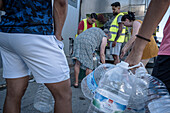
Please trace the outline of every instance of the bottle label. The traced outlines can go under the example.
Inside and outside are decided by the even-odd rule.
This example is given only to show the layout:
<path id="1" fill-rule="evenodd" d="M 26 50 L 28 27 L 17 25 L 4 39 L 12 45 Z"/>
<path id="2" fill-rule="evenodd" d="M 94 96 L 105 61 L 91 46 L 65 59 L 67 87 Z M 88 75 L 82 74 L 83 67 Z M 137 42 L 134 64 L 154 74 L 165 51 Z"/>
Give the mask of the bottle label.
<path id="1" fill-rule="evenodd" d="M 90 91 L 94 94 L 94 93 L 98 86 L 94 78 L 94 71 L 88 75 L 87 78 L 87 85 Z"/>
<path id="2" fill-rule="evenodd" d="M 100 110 L 104 112 L 111 113 L 124 113 L 122 112 L 126 109 L 126 105 L 123 105 L 114 101 L 114 100 L 108 98 L 102 95 L 97 92 L 95 92 L 95 95 L 93 99 L 92 104 Z"/>

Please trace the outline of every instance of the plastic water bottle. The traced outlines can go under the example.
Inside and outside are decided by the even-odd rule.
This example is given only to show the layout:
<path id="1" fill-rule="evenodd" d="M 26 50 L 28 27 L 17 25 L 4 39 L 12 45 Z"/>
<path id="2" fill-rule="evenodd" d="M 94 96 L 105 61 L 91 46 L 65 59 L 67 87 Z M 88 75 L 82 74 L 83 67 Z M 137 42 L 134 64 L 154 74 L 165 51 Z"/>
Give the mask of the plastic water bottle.
<path id="1" fill-rule="evenodd" d="M 150 82 L 148 90 L 148 98 L 147 102 L 148 104 L 148 108 L 150 112 L 151 113 L 170 113 L 170 96 L 168 91 L 164 83 L 160 80 L 155 77 L 150 77 L 149 80 L 150 78 Z"/>
<path id="2" fill-rule="evenodd" d="M 137 68 L 135 72 L 134 78 L 134 82 L 131 83 L 133 83 L 132 92 L 129 100 L 127 109 L 124 111 L 127 113 L 146 113 L 146 109 L 145 109 L 147 98 L 147 90 L 149 86 L 149 80 L 147 79 L 150 75 L 147 72 L 147 71 L 144 66 Z"/>
<path id="3" fill-rule="evenodd" d="M 149 103 L 148 106 L 150 113 L 170 113 L 170 97 L 168 96 L 164 96 L 158 99 L 156 99 Z"/>
<path id="4" fill-rule="evenodd" d="M 104 76 L 103 75 L 100 81 L 99 80 L 99 85 L 95 92 L 95 93 L 91 102 L 91 104 L 88 110 L 88 113 L 123 113 L 125 110 L 128 104 L 128 103 L 132 89 L 132 87 L 130 83 L 132 82 L 130 74 L 128 71 L 128 68 L 129 64 L 125 62 L 118 63 L 115 67 L 106 72 Z"/>
<path id="5" fill-rule="evenodd" d="M 100 62 L 100 56 L 95 52 L 94 51 L 93 62 L 93 66 L 95 70 L 101 63 Z"/>
<path id="6" fill-rule="evenodd" d="M 94 93 L 98 86 L 99 81 L 102 76 L 109 70 L 115 67 L 115 65 L 109 64 L 103 64 L 99 66 L 95 69 L 95 70 L 84 78 L 81 83 L 81 89 L 85 97 L 89 98 L 87 99 L 92 99 Z"/>
<path id="7" fill-rule="evenodd" d="M 34 99 L 34 108 L 42 112 L 49 112 L 53 110 L 54 106 L 54 101 L 53 97 L 51 93 L 48 89 L 44 84 L 40 84 L 38 90 Z"/>
<path id="8" fill-rule="evenodd" d="M 135 72 L 135 81 L 133 82 L 133 86 L 132 93 L 130 97 L 129 103 L 128 104 L 128 108 L 130 108 L 131 109 L 126 109 L 125 113 L 170 113 L 170 98 L 169 93 L 166 87 L 163 82 L 155 77 L 152 76 L 148 74 L 144 66 L 142 64 L 142 67 L 137 68 Z"/>
<path id="9" fill-rule="evenodd" d="M 98 61 L 96 56 L 93 56 L 93 65 L 94 69 L 96 69 L 98 65 L 97 61 L 98 63 Z"/>

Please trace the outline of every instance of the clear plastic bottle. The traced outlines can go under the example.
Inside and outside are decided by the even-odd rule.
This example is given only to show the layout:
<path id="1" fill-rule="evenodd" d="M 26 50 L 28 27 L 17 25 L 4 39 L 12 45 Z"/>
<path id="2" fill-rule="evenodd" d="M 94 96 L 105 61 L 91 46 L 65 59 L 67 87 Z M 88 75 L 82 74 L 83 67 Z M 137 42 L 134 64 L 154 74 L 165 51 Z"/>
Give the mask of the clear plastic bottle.
<path id="1" fill-rule="evenodd" d="M 168 96 L 164 96 L 158 99 L 156 99 L 149 103 L 148 106 L 150 113 L 170 113 L 170 97 Z"/>
<path id="2" fill-rule="evenodd" d="M 101 63 L 100 62 L 100 56 L 95 52 L 94 51 L 93 62 L 93 66 L 95 70 Z"/>
<path id="3" fill-rule="evenodd" d="M 137 68 L 135 72 L 133 85 L 132 92 L 132 93 L 129 100 L 127 109 L 124 111 L 127 113 L 145 113 L 146 111 L 145 107 L 147 99 L 147 90 L 149 86 L 149 80 L 147 79 L 150 75 L 147 72 L 147 71 L 144 66 L 142 67 Z"/>
<path id="4" fill-rule="evenodd" d="M 170 96 L 168 91 L 164 83 L 160 80 L 155 77 L 150 77 L 149 80 L 150 80 L 150 84 L 148 90 L 148 98 L 147 102 L 148 108 L 150 112 L 151 113 L 170 113 Z"/>
<path id="5" fill-rule="evenodd" d="M 99 80 L 99 85 L 95 92 L 95 93 L 91 102 L 91 104 L 89 108 L 88 113 L 123 113 L 126 108 L 127 107 L 130 96 L 132 89 L 132 87 L 130 83 L 132 82 L 132 79 L 129 72 L 128 73 L 128 68 L 129 64 L 125 62 L 121 62 L 114 67 L 116 68 L 113 68 L 106 72 L 104 76 L 103 75 L 100 81 Z"/>
<path id="6" fill-rule="evenodd" d="M 49 112 L 53 110 L 54 106 L 54 101 L 53 97 L 51 93 L 48 89 L 44 84 L 40 84 L 38 89 L 36 93 L 36 95 L 34 99 L 34 108 L 42 112 Z"/>
<path id="7" fill-rule="evenodd" d="M 85 97 L 90 98 L 88 99 L 92 99 L 94 93 L 98 86 L 99 81 L 102 76 L 109 70 L 115 67 L 115 65 L 109 64 L 103 64 L 99 66 L 95 69 L 95 70 L 84 78 L 81 83 L 81 89 Z"/>
<path id="8" fill-rule="evenodd" d="M 166 87 L 162 81 L 155 77 L 154 77 L 147 73 L 147 72 L 144 66 L 137 68 L 135 72 L 135 81 L 133 82 L 133 86 L 132 93 L 130 97 L 130 98 L 128 105 L 128 109 L 124 112 L 129 113 L 170 113 L 170 98 L 169 93 Z"/>
<path id="9" fill-rule="evenodd" d="M 98 61 L 96 56 L 93 56 L 93 65 L 94 69 L 96 69 L 98 65 Z"/>

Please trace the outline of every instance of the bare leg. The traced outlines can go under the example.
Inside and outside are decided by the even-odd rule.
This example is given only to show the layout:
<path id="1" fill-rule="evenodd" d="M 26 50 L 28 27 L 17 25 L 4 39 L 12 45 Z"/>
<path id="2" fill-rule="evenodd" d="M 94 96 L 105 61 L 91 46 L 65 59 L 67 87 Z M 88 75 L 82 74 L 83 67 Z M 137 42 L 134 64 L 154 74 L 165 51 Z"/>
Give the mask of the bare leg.
<path id="1" fill-rule="evenodd" d="M 146 66 L 150 59 L 144 59 L 140 61 L 145 65 L 143 66 Z"/>
<path id="2" fill-rule="evenodd" d="M 72 103 L 71 101 L 72 97 L 72 93 L 70 85 L 70 79 L 57 83 L 52 83 L 44 84 L 48 87 L 52 94 L 55 100 L 54 111 L 54 113 L 72 113 Z"/>
<path id="3" fill-rule="evenodd" d="M 92 72 L 92 70 L 88 68 L 86 70 L 86 76 Z"/>
<path id="4" fill-rule="evenodd" d="M 21 100 L 25 92 L 28 85 L 28 83 L 29 77 L 27 76 L 25 77 L 14 79 L 6 79 L 7 87 L 7 91 L 4 105 L 3 112 L 4 113 L 20 113 L 21 105 Z"/>
<path id="5" fill-rule="evenodd" d="M 78 85 L 78 80 L 80 69 L 80 63 L 77 59 L 74 67 L 75 82 L 75 85 L 79 86 Z"/>
<path id="6" fill-rule="evenodd" d="M 117 63 L 121 63 L 120 62 L 119 56 L 115 55 L 113 55 L 114 61 L 115 66 Z"/>

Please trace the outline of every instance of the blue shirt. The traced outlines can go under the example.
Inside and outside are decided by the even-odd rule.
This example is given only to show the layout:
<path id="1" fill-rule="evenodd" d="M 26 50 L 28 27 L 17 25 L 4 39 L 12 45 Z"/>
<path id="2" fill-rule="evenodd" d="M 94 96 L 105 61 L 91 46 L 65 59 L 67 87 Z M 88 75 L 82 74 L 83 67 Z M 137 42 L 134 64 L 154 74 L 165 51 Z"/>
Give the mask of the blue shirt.
<path id="1" fill-rule="evenodd" d="M 53 27 L 52 8 L 52 4 L 51 0 L 3 0 L 3 3 L 4 9 L 6 13 L 5 15 L 1 17 L 0 28 L 0 32 L 13 33 L 25 33 L 36 34 L 49 35 L 53 35 Z"/>

